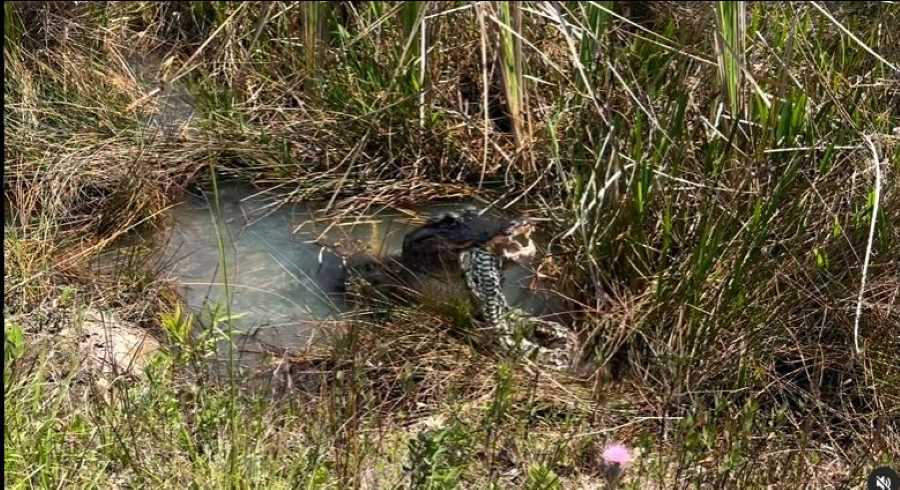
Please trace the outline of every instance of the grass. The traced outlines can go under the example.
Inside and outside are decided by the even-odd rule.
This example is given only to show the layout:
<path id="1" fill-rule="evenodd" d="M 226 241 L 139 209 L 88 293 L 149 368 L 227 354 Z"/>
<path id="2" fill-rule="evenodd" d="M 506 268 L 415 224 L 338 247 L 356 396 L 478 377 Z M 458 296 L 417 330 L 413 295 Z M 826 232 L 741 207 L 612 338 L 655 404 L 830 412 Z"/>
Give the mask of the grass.
<path id="1" fill-rule="evenodd" d="M 499 57 L 506 98 L 506 104 L 509 110 L 509 117 L 512 121 L 513 131 L 520 147 L 524 146 L 528 140 L 525 118 L 524 95 L 524 83 L 523 60 L 521 36 L 522 26 L 522 15 L 521 6 L 513 2 L 499 2 L 498 7 L 500 48 Z"/>
<path id="2" fill-rule="evenodd" d="M 746 9 L 745 2 L 723 2 L 717 2 L 717 29 L 715 40 L 718 57 L 720 76 L 727 92 L 729 105 L 732 114 L 738 115 L 743 112 L 742 93 L 741 89 L 743 77 L 741 69 L 745 65 L 744 58 L 744 40 L 746 33 Z"/>
<path id="3" fill-rule="evenodd" d="M 900 452 L 900 344 L 897 340 L 900 238 L 898 35 L 899 8 L 889 2 L 854 4 L 811 3 L 629 4 L 619 2 L 474 4 L 463 2 L 346 2 L 331 4 L 195 2 L 57 3 L 5 4 L 4 473 L 8 488 L 74 486 L 296 488 L 596 488 L 604 483 L 600 454 L 606 442 L 622 441 L 640 452 L 625 474 L 624 487 L 857 487 L 877 464 L 897 465 Z M 383 207 L 410 208 L 423 201 L 474 196 L 527 211 L 551 238 L 541 270 L 545 284 L 569 298 L 584 351 L 583 370 L 563 374 L 503 354 L 472 330 L 465 312 L 413 306 L 355 312 L 332 347 L 275 359 L 262 390 L 214 381 L 205 366 L 227 326 L 206 325 L 201 336 L 188 336 L 191 321 L 144 243 L 112 271 L 96 267 L 97 257 L 121 240 L 166 227 L 166 211 L 190 185 L 208 185 L 215 174 L 285 191 L 291 201 L 320 200 L 332 219 L 369 214 Z M 58 333 L 89 309 L 111 311 L 165 344 L 146 373 L 99 388 Z"/>

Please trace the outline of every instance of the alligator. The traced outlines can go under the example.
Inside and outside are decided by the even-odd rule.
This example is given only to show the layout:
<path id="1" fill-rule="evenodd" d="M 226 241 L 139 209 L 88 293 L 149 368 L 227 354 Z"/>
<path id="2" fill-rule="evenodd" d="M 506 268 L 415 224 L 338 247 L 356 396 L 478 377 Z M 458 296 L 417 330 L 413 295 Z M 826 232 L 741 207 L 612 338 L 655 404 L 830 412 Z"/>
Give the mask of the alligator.
<path id="1" fill-rule="evenodd" d="M 420 290 L 436 281 L 446 288 L 456 286 L 456 292 L 460 292 L 459 283 L 463 284 L 477 315 L 488 325 L 499 332 L 501 341 L 508 347 L 537 351 L 539 356 L 549 358 L 552 364 L 561 367 L 569 362 L 566 357 L 572 352 L 562 353 L 544 348 L 525 338 L 516 339 L 516 326 L 521 326 L 544 338 L 551 338 L 555 344 L 563 340 L 568 348 L 572 337 L 567 329 L 556 323 L 529 317 L 523 312 L 510 306 L 502 290 L 504 267 L 514 263 L 524 264 L 534 258 L 536 249 L 532 236 L 534 223 L 526 219 L 501 220 L 485 216 L 470 207 L 460 214 L 448 213 L 417 228 L 404 237 L 401 254 L 382 261 L 368 260 L 357 261 L 350 269 L 369 284 L 380 286 L 395 286 L 398 293 Z M 449 298 L 453 293 L 445 290 L 438 293 L 438 298 Z"/>

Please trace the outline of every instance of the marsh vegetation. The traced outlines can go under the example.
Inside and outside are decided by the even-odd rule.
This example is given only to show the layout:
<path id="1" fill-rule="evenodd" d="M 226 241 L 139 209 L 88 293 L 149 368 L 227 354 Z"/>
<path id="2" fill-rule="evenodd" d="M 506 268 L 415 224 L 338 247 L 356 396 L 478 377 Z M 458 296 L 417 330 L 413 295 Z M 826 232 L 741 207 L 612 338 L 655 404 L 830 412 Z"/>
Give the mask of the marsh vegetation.
<path id="1" fill-rule="evenodd" d="M 6 487 L 294 488 L 596 488 L 605 484 L 604 446 L 619 441 L 635 453 L 620 482 L 630 488 L 858 487 L 873 466 L 897 463 L 900 448 L 900 273 L 900 7 L 894 2 L 21 2 L 4 4 L 4 478 Z M 581 347 L 579 369 L 563 371 L 500 352 L 482 340 L 468 310 L 428 302 L 351 307 L 333 318 L 335 336 L 307 348 L 266 349 L 267 365 L 253 373 L 266 389 L 252 389 L 238 368 L 213 373 L 210 358 L 235 355 L 235 325 L 257 304 L 223 301 L 213 315 L 193 310 L 178 279 L 191 275 L 190 265 L 159 259 L 177 209 L 201 188 L 211 196 L 210 230 L 206 268 L 222 268 L 223 297 L 230 297 L 228 219 L 244 218 L 220 199 L 224 181 L 236 181 L 272 198 L 272 210 L 315 204 L 306 218 L 322 226 L 363 226 L 388 212 L 418 224 L 431 206 L 463 201 L 531 217 L 545 238 L 533 273 L 543 288 L 563 299 Z M 78 348 L 103 323 L 118 325 L 121 338 L 144 334 L 154 348 L 141 362 L 100 369 Z M 285 219 L 277 239 L 285 274 L 306 259 L 298 223 Z M 258 276 L 263 292 L 286 286 L 267 268 Z M 331 243 L 371 253 L 384 241 Z"/>

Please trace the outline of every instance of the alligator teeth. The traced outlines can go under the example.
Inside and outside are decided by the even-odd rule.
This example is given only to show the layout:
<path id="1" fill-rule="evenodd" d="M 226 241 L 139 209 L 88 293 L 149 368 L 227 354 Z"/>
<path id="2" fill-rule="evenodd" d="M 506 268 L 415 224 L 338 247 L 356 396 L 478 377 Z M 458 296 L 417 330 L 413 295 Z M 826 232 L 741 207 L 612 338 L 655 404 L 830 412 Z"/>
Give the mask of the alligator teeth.
<path id="1" fill-rule="evenodd" d="M 527 245 L 523 247 L 519 247 L 517 250 L 513 251 L 506 249 L 503 250 L 503 256 L 513 261 L 518 262 L 524 259 L 529 258 L 535 255 L 536 251 L 536 247 L 533 240 L 529 239 Z"/>

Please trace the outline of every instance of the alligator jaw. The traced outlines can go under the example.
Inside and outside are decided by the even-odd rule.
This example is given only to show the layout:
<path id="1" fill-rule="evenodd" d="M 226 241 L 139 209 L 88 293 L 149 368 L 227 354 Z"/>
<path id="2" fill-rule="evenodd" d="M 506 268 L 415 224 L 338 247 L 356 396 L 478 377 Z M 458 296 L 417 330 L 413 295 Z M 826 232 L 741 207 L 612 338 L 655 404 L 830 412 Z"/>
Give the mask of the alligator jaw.
<path id="1" fill-rule="evenodd" d="M 520 247 L 516 248 L 512 248 L 504 247 L 502 252 L 504 257 L 518 263 L 521 263 L 534 257 L 536 253 L 536 247 L 533 240 L 528 235 L 526 246 L 521 246 L 514 238 L 513 241 Z"/>
<path id="2" fill-rule="evenodd" d="M 534 227 L 530 221 L 526 220 L 522 220 L 513 222 L 502 232 L 490 240 L 487 248 L 497 255 L 523 265 L 536 255 L 536 247 L 531 237 Z M 525 241 L 524 245 L 521 240 Z"/>

